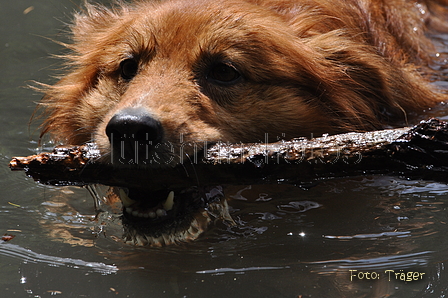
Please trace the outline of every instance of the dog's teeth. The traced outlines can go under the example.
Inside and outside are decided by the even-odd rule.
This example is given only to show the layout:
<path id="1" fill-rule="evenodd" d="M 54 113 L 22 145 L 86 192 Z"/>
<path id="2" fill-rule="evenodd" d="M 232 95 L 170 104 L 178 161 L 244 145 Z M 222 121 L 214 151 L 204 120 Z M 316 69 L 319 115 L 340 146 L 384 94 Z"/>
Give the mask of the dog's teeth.
<path id="1" fill-rule="evenodd" d="M 157 208 L 156 213 L 158 217 L 162 217 L 168 214 L 166 212 L 164 209 L 158 209 Z"/>
<path id="2" fill-rule="evenodd" d="M 126 193 L 121 187 L 119 190 L 119 196 L 122 202 L 124 207 L 128 207 L 135 203 L 137 202 L 133 200 L 129 198 L 129 197 Z"/>
<path id="3" fill-rule="evenodd" d="M 130 199 L 124 190 L 120 189 L 119 194 L 123 202 L 125 212 L 135 217 L 144 218 L 156 219 L 158 217 L 163 217 L 167 215 L 167 211 L 172 210 L 174 203 L 174 193 L 172 190 L 168 195 L 166 201 L 162 205 L 163 209 L 161 208 L 156 210 L 152 210 L 145 212 L 139 211 L 134 209 L 131 205 L 137 202 Z"/>
<path id="4" fill-rule="evenodd" d="M 170 191 L 170 193 L 168 195 L 166 200 L 163 204 L 163 209 L 167 210 L 165 211 L 169 211 L 173 208 L 174 202 L 174 191 Z"/>

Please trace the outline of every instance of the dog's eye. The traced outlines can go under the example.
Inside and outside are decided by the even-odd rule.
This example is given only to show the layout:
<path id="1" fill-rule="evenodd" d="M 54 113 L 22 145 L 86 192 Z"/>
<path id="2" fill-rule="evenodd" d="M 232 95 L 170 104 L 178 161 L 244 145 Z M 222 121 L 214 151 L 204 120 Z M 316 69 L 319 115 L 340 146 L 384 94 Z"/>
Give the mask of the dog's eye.
<path id="1" fill-rule="evenodd" d="M 126 80 L 131 80 L 137 74 L 139 66 L 137 61 L 134 59 L 130 58 L 123 61 L 122 61 L 120 65 L 121 77 Z"/>
<path id="2" fill-rule="evenodd" d="M 239 72 L 232 66 L 224 63 L 219 63 L 211 67 L 207 76 L 207 79 L 217 83 L 220 84 L 228 84 L 235 83 L 241 76 Z"/>

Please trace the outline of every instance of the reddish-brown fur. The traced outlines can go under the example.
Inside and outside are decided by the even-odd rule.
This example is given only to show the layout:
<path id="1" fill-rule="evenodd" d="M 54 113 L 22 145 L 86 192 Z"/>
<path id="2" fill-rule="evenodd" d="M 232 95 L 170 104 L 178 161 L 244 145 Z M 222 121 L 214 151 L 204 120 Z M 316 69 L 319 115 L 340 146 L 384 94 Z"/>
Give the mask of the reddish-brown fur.
<path id="1" fill-rule="evenodd" d="M 435 90 L 418 72 L 428 72 L 427 64 L 434 53 L 430 40 L 425 37 L 426 28 L 447 29 L 442 19 L 447 16 L 442 7 L 448 1 L 427 1 L 416 5 L 414 1 L 398 0 L 198 0 L 192 1 L 170 0 L 166 1 L 138 1 L 128 5 L 118 4 L 112 9 L 87 4 L 85 12 L 77 15 L 73 27 L 73 44 L 67 45 L 73 52 L 67 57 L 70 70 L 54 86 L 44 86 L 45 96 L 42 103 L 47 113 L 42 134 L 49 132 L 60 142 L 79 144 L 94 140 L 106 153 L 110 146 L 105 130 L 110 119 L 118 112 L 128 107 L 142 107 L 161 123 L 164 131 L 164 140 L 173 144 L 184 142 L 254 142 L 265 139 L 265 133 L 275 142 L 277 135 L 289 138 L 305 135 L 376 129 L 405 120 L 407 111 L 419 111 L 447 99 L 447 95 Z M 207 79 L 207 70 L 215 60 L 223 61 L 240 71 L 241 81 L 227 85 L 216 84 Z M 130 57 L 138 61 L 138 73 L 128 81 L 120 75 L 121 62 Z"/>

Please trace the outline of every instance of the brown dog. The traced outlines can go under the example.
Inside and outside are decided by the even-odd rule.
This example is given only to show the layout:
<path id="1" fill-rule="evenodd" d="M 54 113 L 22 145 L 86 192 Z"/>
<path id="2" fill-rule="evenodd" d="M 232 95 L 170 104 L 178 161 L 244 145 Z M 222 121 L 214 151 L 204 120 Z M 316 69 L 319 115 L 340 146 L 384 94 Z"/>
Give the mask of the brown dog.
<path id="1" fill-rule="evenodd" d="M 194 146 L 186 147 L 182 144 L 206 144 L 216 142 L 255 142 L 266 139 L 266 133 L 271 139 L 296 137 L 304 135 L 375 129 L 405 121 L 407 111 L 419 111 L 447 99 L 447 95 L 436 90 L 419 73 L 428 73 L 427 65 L 434 53 L 431 42 L 425 35 L 426 26 L 443 28 L 446 0 L 420 2 L 400 0 L 207 0 L 169 0 L 165 1 L 137 1 L 133 4 L 121 4 L 111 9 L 88 4 L 84 13 L 76 15 L 73 31 L 73 44 L 66 45 L 73 52 L 66 57 L 71 70 L 54 86 L 44 86 L 45 96 L 42 103 L 47 113 L 42 134 L 49 132 L 60 142 L 78 144 L 95 141 L 105 155 L 111 154 L 112 162 L 118 166 L 131 164 L 157 166 L 175 165 L 184 154 L 191 154 Z M 158 220 L 167 214 L 160 209 L 162 199 L 154 199 L 153 203 L 138 207 L 133 200 L 124 205 L 129 216 Z M 145 197 L 140 190 L 133 199 Z M 170 198 L 170 190 L 159 196 Z"/>

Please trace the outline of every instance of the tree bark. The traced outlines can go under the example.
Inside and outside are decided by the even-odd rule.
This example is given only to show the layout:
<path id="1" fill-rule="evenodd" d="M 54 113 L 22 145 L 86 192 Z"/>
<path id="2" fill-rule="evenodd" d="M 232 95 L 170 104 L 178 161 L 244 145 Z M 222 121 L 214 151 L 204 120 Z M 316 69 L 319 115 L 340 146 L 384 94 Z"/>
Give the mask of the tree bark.
<path id="1" fill-rule="evenodd" d="M 349 133 L 331 136 L 325 136 L 309 140 L 304 138 L 265 144 L 216 144 L 210 147 L 196 163 L 187 161 L 174 167 L 160 169 L 136 168 L 115 168 L 110 164 L 99 162 L 100 154 L 93 143 L 80 146 L 57 146 L 52 153 L 43 153 L 26 157 L 14 157 L 9 164 L 12 170 L 24 170 L 27 175 L 44 184 L 57 185 L 75 185 L 102 184 L 112 186 L 139 187 L 143 185 L 154 190 L 165 188 L 187 187 L 193 185 L 228 184 L 301 183 L 320 178 L 325 178 L 366 174 L 386 174 L 401 175 L 413 178 L 448 181 L 448 123 L 431 118 L 411 128 L 403 128 L 361 133 Z"/>

